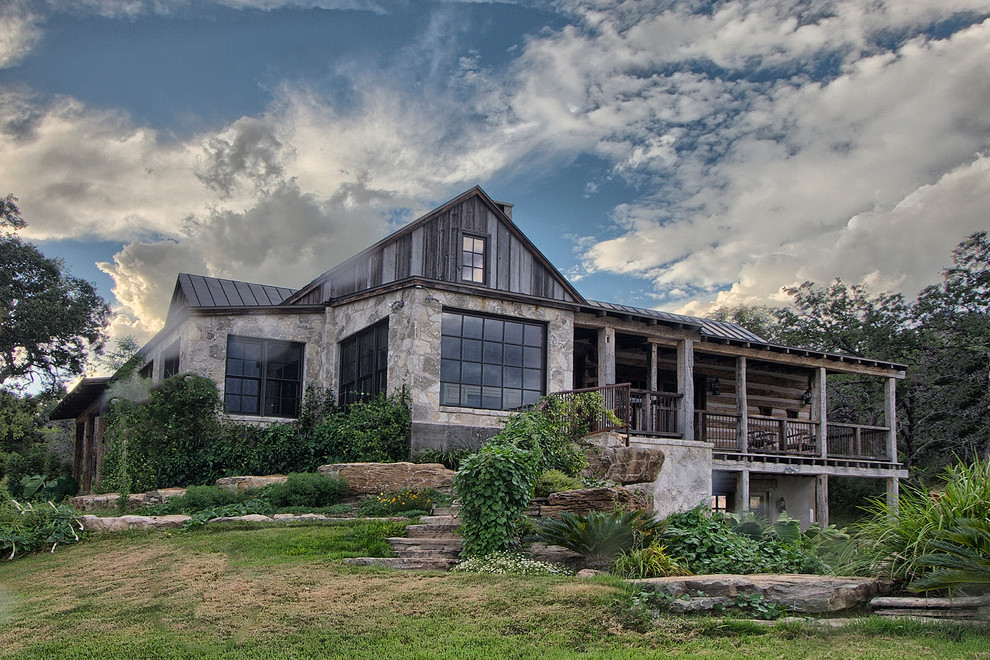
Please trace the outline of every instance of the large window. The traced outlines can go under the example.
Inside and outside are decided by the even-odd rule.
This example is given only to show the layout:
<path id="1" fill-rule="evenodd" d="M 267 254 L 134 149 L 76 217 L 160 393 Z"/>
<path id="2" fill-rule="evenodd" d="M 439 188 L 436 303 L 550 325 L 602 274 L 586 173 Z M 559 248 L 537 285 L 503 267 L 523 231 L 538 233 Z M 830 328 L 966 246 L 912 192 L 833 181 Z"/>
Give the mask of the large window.
<path id="1" fill-rule="evenodd" d="M 231 413 L 293 418 L 298 416 L 301 395 L 302 367 L 304 344 L 291 342 L 228 335 L 225 388 L 225 407 Z"/>
<path id="2" fill-rule="evenodd" d="M 545 361 L 546 329 L 543 324 L 444 311 L 442 325 L 441 372 L 441 405 L 494 409 L 512 409 L 535 403 L 545 392 Z"/>
<path id="3" fill-rule="evenodd" d="M 462 242 L 461 280 L 481 284 L 485 284 L 485 269 L 486 257 L 485 252 L 486 240 L 481 237 L 463 235 Z"/>
<path id="4" fill-rule="evenodd" d="M 180 357 L 180 340 L 176 340 L 163 354 L 162 359 L 162 376 L 163 380 L 175 375 L 179 373 Z"/>
<path id="5" fill-rule="evenodd" d="M 340 386 L 341 401 L 345 404 L 367 399 L 387 390 L 388 335 L 388 321 L 385 320 L 346 339 L 340 343 L 341 355 Z"/>

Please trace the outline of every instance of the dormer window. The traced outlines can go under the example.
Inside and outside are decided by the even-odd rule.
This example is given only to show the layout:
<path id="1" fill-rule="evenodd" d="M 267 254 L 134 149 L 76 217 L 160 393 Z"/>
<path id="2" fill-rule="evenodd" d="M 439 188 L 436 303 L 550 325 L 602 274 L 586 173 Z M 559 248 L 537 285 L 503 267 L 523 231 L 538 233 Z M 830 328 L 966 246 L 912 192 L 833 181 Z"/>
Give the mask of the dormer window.
<path id="1" fill-rule="evenodd" d="M 462 255 L 461 280 L 463 281 L 481 284 L 485 284 L 486 239 L 481 237 L 466 235 L 462 236 Z"/>

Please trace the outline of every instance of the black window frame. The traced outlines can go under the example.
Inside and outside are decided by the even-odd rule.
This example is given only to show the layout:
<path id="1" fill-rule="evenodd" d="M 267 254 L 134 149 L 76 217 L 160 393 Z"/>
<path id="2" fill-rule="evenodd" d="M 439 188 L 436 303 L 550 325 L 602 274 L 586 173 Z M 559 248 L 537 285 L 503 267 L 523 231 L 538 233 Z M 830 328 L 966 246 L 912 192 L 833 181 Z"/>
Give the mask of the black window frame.
<path id="1" fill-rule="evenodd" d="M 489 252 L 488 247 L 490 243 L 488 235 L 465 232 L 460 233 L 460 242 L 459 281 L 476 285 L 487 286 L 489 271 Z M 472 241 L 471 250 L 464 244 L 468 240 Z M 482 247 L 480 252 L 476 250 L 478 241 Z M 480 281 L 473 276 L 480 271 Z M 470 270 L 471 277 L 464 276 Z"/>
<path id="2" fill-rule="evenodd" d="M 234 335 L 227 335 L 224 403 L 227 413 L 232 414 L 282 418 L 298 418 L 302 394 L 302 384 L 304 375 L 305 343 Z"/>
<path id="3" fill-rule="evenodd" d="M 548 325 L 542 322 L 454 309 L 444 309 L 441 339 L 440 406 L 495 410 L 513 410 L 534 404 L 547 392 L 547 363 Z"/>
<path id="4" fill-rule="evenodd" d="M 341 405 L 347 405 L 359 401 L 366 401 L 387 391 L 389 320 L 387 318 L 345 338 L 339 344 L 339 399 Z"/>

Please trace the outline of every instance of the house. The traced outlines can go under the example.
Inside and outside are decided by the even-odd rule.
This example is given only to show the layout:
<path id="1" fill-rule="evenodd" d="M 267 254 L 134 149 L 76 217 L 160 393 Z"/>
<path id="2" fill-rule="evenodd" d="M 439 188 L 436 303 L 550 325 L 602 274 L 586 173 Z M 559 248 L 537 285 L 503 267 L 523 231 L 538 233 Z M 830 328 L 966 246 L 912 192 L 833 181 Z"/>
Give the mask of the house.
<path id="1" fill-rule="evenodd" d="M 627 426 L 629 444 L 662 448 L 668 458 L 658 481 L 650 486 L 661 513 L 688 508 L 710 498 L 716 508 L 730 510 L 758 509 L 771 513 L 784 509 L 805 525 L 828 522 L 827 491 L 830 476 L 885 479 L 889 495 L 896 495 L 898 478 L 907 476 L 896 459 L 895 382 L 904 377 L 905 366 L 874 360 L 773 345 L 738 325 L 585 299 L 512 222 L 512 205 L 493 201 L 477 186 L 327 271 L 298 290 L 180 273 L 164 328 L 139 352 L 146 360 L 142 374 L 156 382 L 181 371 L 207 376 L 218 383 L 228 414 L 235 420 L 265 422 L 297 416 L 304 387 L 313 384 L 333 389 L 343 400 L 406 386 L 411 390 L 412 448 L 475 446 L 498 430 L 510 410 L 533 403 L 545 394 L 599 388 Z M 106 379 L 84 379 L 62 402 L 53 417 L 77 419 L 75 474 L 85 491 L 98 482 L 103 451 L 100 409 Z M 827 379 L 836 374 L 852 374 L 881 382 L 887 395 L 876 425 L 841 424 L 828 420 Z"/>

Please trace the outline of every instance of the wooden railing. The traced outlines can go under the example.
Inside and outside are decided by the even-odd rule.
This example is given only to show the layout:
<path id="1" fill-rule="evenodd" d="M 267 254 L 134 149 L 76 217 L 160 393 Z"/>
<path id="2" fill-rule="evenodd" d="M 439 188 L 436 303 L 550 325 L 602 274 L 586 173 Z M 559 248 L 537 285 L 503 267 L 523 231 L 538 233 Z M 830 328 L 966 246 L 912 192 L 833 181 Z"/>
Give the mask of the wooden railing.
<path id="1" fill-rule="evenodd" d="M 821 456 L 821 449 L 818 443 L 819 423 L 815 421 L 763 416 L 748 416 L 747 421 L 746 450 L 751 453 Z M 890 460 L 887 449 L 888 428 L 870 426 L 828 423 L 827 428 L 827 457 L 857 458 L 877 460 Z M 715 448 L 726 451 L 739 451 L 738 431 L 740 417 L 736 415 L 701 411 L 695 411 L 695 440 L 713 444 Z"/>
<path id="2" fill-rule="evenodd" d="M 682 398 L 682 394 L 647 390 L 631 389 L 630 406 L 631 411 L 630 424 L 630 433 L 635 435 L 656 436 L 672 436 L 678 434 L 678 409 Z"/>
<path id="3" fill-rule="evenodd" d="M 593 392 L 598 392 L 602 395 L 606 408 L 614 413 L 618 420 L 618 424 L 606 414 L 602 414 L 596 420 L 572 420 L 573 427 L 588 424 L 590 434 L 616 430 L 628 431 L 630 424 L 630 395 L 631 387 L 629 383 L 598 387 L 577 389 L 553 393 L 549 396 L 567 401 L 573 401 L 576 395 Z M 569 428 L 568 432 L 573 435 L 575 430 Z"/>

